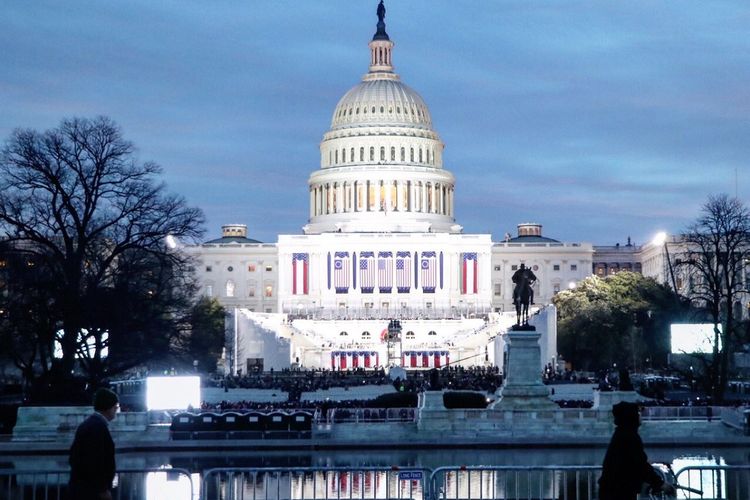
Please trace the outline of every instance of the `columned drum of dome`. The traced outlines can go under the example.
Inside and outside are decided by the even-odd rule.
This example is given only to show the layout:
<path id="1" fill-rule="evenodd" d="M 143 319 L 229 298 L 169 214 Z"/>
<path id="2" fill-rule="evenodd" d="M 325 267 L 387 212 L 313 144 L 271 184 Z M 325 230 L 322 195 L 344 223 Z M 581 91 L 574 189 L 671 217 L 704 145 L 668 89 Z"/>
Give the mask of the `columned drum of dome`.
<path id="1" fill-rule="evenodd" d="M 394 71 L 392 59 L 394 45 L 385 30 L 384 13 L 379 11 L 377 30 L 369 44 L 370 52 L 369 70 L 360 83 L 347 92 L 339 101 L 334 111 L 330 130 L 324 136 L 320 146 L 320 169 L 312 173 L 309 179 L 309 222 L 303 229 L 306 234 L 318 234 L 328 232 L 431 232 L 460 233 L 462 228 L 454 219 L 454 175 L 443 168 L 442 156 L 444 145 L 433 129 L 429 109 L 420 95 L 402 82 Z"/>

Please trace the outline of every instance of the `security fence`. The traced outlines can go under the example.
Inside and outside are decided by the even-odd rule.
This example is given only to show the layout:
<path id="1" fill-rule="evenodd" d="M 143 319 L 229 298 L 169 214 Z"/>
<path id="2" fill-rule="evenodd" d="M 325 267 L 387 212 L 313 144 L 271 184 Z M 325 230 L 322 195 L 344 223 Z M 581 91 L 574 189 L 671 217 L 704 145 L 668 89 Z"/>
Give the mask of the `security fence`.
<path id="1" fill-rule="evenodd" d="M 113 500 L 139 500 L 171 498 L 189 500 L 198 500 L 197 492 L 192 484 L 199 474 L 192 474 L 185 469 L 169 468 L 122 468 L 117 471 L 113 492 Z M 29 499 L 60 500 L 68 498 L 66 494 L 69 474 L 67 469 L 27 470 L 22 471 L 0 468 L 0 498 L 10 500 L 25 500 Z"/>
<path id="2" fill-rule="evenodd" d="M 304 500 L 343 499 L 356 499 L 429 500 L 428 483 L 431 471 L 423 468 L 342 467 L 310 468 L 217 468 L 203 472 L 202 498 L 216 500 L 271 500 L 294 499 Z"/>
<path id="3" fill-rule="evenodd" d="M 114 500 L 287 500 L 382 500 L 597 500 L 600 466 L 448 466 L 435 469 L 415 467 L 318 467 L 283 468 L 214 468 L 200 472 L 174 468 L 118 469 Z M 746 500 L 750 498 L 750 465 L 735 466 L 692 466 L 681 468 L 675 474 L 666 466 L 665 476 L 676 480 L 678 486 L 676 499 L 731 500 Z M 0 469 L 0 498 L 11 500 L 41 499 L 60 500 L 65 498 L 68 475 L 67 470 L 20 470 Z M 641 499 L 667 499 L 659 495 L 644 494 Z"/>

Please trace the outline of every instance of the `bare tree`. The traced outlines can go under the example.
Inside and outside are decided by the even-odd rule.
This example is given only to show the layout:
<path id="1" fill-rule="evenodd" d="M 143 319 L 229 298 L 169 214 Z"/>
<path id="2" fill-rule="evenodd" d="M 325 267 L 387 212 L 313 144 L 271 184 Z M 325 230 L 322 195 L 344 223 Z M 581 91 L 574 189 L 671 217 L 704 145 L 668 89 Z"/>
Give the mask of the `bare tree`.
<path id="1" fill-rule="evenodd" d="M 689 297 L 696 306 L 705 310 L 714 326 L 713 359 L 706 366 L 714 400 L 722 401 L 728 383 L 730 354 L 736 350 L 738 339 L 739 323 L 742 319 L 742 300 L 748 301 L 747 267 L 750 262 L 750 212 L 742 202 L 726 195 L 710 196 L 696 221 L 689 226 L 684 237 L 684 247 L 679 264 L 687 274 L 689 281 Z"/>
<path id="2" fill-rule="evenodd" d="M 180 311 L 187 306 L 193 294 L 190 264 L 181 253 L 172 251 L 165 242 L 166 236 L 193 241 L 202 235 L 203 215 L 199 209 L 187 206 L 183 198 L 167 193 L 164 185 L 155 181 L 161 170 L 155 163 L 138 161 L 133 145 L 124 139 L 118 126 L 106 117 L 93 119 L 65 119 L 57 128 L 46 131 L 15 130 L 0 154 L 0 230 L 4 235 L 6 247 L 25 251 L 30 261 L 48 273 L 44 295 L 55 318 L 55 335 L 63 355 L 58 361 L 47 357 L 56 375 L 66 379 L 76 367 L 76 359 L 93 380 L 144 360 L 152 344 L 163 344 L 154 328 L 164 328 L 161 337 L 176 332 Z M 33 283 L 8 283 L 8 288 L 22 294 Z M 121 354 L 134 352 L 141 354 L 129 360 Z M 103 355 L 109 348 L 110 356 L 106 361 Z"/>

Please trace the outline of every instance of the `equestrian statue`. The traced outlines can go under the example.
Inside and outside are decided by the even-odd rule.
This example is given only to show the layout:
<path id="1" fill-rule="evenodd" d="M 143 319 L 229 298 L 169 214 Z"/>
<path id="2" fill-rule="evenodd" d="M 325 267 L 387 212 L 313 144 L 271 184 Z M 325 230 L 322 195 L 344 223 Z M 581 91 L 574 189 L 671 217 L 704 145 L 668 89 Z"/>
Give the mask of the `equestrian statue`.
<path id="1" fill-rule="evenodd" d="M 513 293 L 513 301 L 516 309 L 518 326 L 528 325 L 528 315 L 529 303 L 533 304 L 533 291 L 532 286 L 537 279 L 533 272 L 522 263 L 519 269 L 512 275 L 512 281 L 515 285 Z"/>

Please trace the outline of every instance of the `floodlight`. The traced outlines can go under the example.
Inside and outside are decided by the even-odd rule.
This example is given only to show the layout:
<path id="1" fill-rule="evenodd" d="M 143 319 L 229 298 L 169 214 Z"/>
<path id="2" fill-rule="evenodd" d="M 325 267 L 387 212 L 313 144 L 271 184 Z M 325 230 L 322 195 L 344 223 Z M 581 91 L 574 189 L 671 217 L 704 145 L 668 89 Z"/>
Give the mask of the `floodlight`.
<path id="1" fill-rule="evenodd" d="M 667 238 L 667 233 L 663 231 L 656 233 L 651 243 L 655 246 L 660 246 L 664 244 L 666 242 Z"/>

